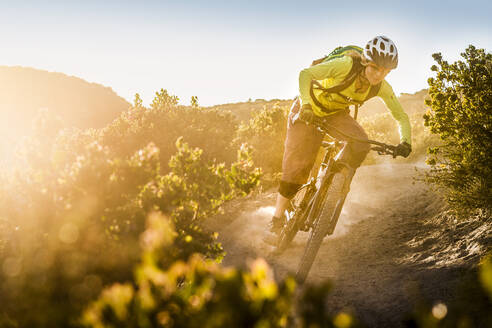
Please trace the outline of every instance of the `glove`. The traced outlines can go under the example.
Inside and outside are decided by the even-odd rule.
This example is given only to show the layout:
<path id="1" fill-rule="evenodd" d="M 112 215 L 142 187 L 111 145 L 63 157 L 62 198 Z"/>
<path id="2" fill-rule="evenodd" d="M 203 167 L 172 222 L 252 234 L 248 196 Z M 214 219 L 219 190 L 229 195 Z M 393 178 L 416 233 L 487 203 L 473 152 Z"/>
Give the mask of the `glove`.
<path id="1" fill-rule="evenodd" d="M 299 119 L 304 122 L 309 124 L 313 124 L 315 120 L 315 115 L 310 104 L 303 104 L 300 110 Z"/>
<path id="2" fill-rule="evenodd" d="M 402 142 L 396 147 L 395 151 L 395 155 L 397 156 L 401 156 L 405 158 L 407 158 L 411 152 L 412 150 L 411 146 L 410 144 L 406 142 Z"/>

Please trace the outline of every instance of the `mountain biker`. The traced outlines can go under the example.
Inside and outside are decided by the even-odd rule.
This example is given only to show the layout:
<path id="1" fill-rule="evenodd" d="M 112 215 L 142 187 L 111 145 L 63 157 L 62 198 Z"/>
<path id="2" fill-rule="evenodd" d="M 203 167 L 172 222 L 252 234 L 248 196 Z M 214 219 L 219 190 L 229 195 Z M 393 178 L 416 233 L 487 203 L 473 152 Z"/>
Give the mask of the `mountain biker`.
<path id="1" fill-rule="evenodd" d="M 290 201 L 307 179 L 315 160 L 324 136 L 311 123 L 316 119 L 320 119 L 346 134 L 359 139 L 367 140 L 368 136 L 360 125 L 350 115 L 349 106 L 361 104 L 372 96 L 377 96 L 382 99 L 399 126 L 400 143 L 397 147 L 397 154 L 407 158 L 411 151 L 411 126 L 408 118 L 391 87 L 384 79 L 391 70 L 398 66 L 398 53 L 395 44 L 386 36 L 377 36 L 369 41 L 364 49 L 353 46 L 341 48 L 338 56 L 329 56 L 313 62 L 312 66 L 301 71 L 299 75 L 299 96 L 293 104 L 289 116 L 282 167 L 282 175 L 277 197 L 275 212 L 270 224 L 270 231 L 276 234 L 280 232 L 286 221 L 284 213 Z M 348 149 L 346 158 L 338 159 L 341 164 L 340 172 L 344 174 L 346 179 L 352 179 L 356 169 L 360 166 L 370 149 L 370 144 L 359 142 L 352 142 L 347 145 Z M 347 139 L 335 131 L 330 131 L 332 135 L 341 140 Z M 293 118 L 298 112 L 300 120 L 293 122 Z"/>

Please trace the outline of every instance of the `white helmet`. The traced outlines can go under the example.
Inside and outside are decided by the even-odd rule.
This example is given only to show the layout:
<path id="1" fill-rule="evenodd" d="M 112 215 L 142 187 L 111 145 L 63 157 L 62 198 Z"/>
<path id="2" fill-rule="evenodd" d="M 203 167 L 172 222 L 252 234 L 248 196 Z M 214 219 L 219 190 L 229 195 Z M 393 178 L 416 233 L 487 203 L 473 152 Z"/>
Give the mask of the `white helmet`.
<path id="1" fill-rule="evenodd" d="M 367 43 L 364 49 L 364 56 L 369 60 L 375 62 L 379 66 L 387 68 L 392 69 L 396 68 L 398 63 L 398 52 L 396 47 L 394 43 L 390 39 L 385 36 L 377 36 L 371 40 Z"/>

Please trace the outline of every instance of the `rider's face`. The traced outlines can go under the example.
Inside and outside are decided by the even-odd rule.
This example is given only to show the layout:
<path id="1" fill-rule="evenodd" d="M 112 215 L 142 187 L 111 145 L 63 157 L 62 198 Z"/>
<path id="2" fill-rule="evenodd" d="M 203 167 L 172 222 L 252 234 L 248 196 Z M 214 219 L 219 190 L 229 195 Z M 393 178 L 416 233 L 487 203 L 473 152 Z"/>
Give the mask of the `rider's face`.
<path id="1" fill-rule="evenodd" d="M 366 66 L 365 70 L 365 74 L 367 79 L 371 85 L 375 85 L 383 81 L 386 76 L 390 71 L 392 69 L 381 67 L 371 62 Z"/>

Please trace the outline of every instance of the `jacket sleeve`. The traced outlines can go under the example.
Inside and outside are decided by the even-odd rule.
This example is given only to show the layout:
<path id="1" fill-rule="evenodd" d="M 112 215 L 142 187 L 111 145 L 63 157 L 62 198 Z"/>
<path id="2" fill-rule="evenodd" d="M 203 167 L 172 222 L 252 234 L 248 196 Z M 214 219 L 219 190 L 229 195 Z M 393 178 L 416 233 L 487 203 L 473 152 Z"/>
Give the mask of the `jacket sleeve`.
<path id="1" fill-rule="evenodd" d="M 342 81 L 349 72 L 352 66 L 352 58 L 348 56 L 344 56 L 340 58 L 336 58 L 302 70 L 299 75 L 299 92 L 301 104 L 307 104 L 311 103 L 310 90 L 312 80 L 318 80 L 331 79 L 334 83 L 334 85 Z"/>
<path id="2" fill-rule="evenodd" d="M 382 83 L 378 96 L 381 97 L 393 117 L 397 122 L 399 126 L 400 142 L 406 142 L 411 144 L 411 127 L 409 119 L 403 108 L 394 93 L 390 85 L 384 80 Z"/>

